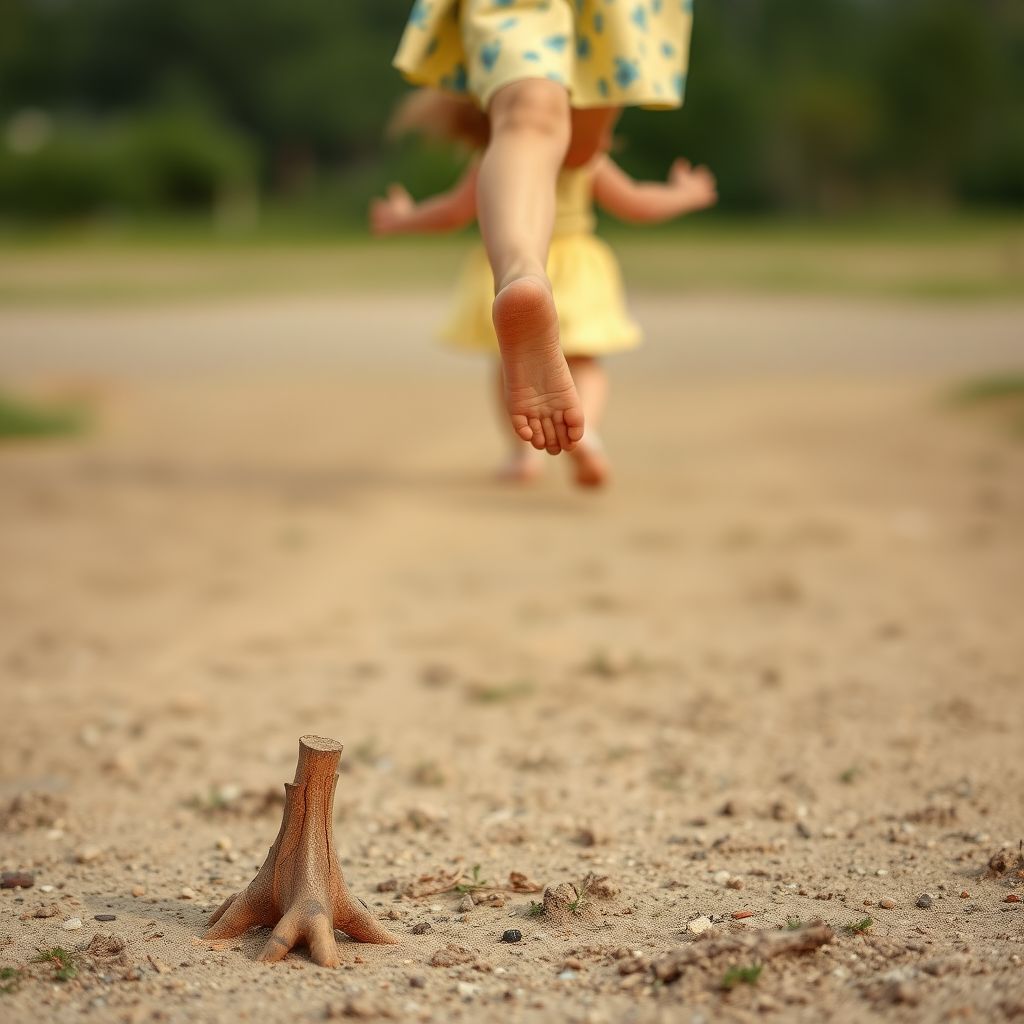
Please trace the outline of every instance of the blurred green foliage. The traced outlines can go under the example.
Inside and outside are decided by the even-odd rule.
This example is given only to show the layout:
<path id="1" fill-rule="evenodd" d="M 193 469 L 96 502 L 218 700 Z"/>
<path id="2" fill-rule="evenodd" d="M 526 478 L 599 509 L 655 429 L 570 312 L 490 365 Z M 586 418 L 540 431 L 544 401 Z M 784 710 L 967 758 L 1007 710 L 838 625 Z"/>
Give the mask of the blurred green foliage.
<path id="1" fill-rule="evenodd" d="M 0 0 L 0 216 L 66 219 L 83 214 L 211 209 L 243 223 L 256 190 L 278 202 L 313 205 L 334 223 L 362 221 L 366 199 L 391 178 L 401 178 L 418 194 L 444 187 L 457 171 L 457 156 L 412 142 L 385 143 L 382 128 L 404 85 L 390 64 L 411 0 Z M 1018 0 L 697 0 L 687 102 L 678 113 L 629 111 L 623 119 L 621 161 L 635 174 L 660 177 L 679 152 L 711 166 L 718 177 L 725 210 L 834 214 L 876 206 L 930 209 L 969 205 L 1024 207 L 1024 5 Z"/>
<path id="2" fill-rule="evenodd" d="M 86 423 L 85 412 L 77 406 L 34 403 L 0 392 L 0 443 L 7 440 L 20 440 L 78 434 L 85 429 Z"/>

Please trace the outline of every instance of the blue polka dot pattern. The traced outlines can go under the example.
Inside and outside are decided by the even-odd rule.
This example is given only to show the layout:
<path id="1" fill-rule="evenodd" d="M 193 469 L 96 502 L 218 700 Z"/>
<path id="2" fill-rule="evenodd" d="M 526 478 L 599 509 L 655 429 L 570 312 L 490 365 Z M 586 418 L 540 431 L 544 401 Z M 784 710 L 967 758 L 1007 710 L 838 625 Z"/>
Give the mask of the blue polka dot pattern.
<path id="1" fill-rule="evenodd" d="M 661 108 L 678 106 L 682 102 L 692 17 L 692 0 L 415 0 L 394 64 L 410 81 L 472 96 L 484 108 L 496 90 L 523 78 L 546 78 L 566 85 L 573 107 L 641 105 Z"/>

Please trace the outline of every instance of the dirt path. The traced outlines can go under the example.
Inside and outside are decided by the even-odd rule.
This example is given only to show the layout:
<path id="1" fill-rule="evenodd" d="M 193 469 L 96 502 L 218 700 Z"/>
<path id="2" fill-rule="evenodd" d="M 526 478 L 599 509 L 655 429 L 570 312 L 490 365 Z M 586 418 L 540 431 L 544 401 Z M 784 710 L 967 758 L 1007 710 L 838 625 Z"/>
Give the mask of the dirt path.
<path id="1" fill-rule="evenodd" d="M 753 1019 L 757 1011 L 796 1021 L 1011 1019 L 1024 1015 L 1024 902 L 1024 881 L 1011 861 L 1003 877 L 981 877 L 991 855 L 1023 839 L 1024 445 L 940 405 L 938 374 L 1014 352 L 1007 308 L 787 305 L 803 333 L 734 333 L 765 320 L 768 300 L 702 300 L 704 377 L 669 328 L 695 312 L 662 306 L 649 354 L 619 372 L 607 439 L 616 467 L 615 486 L 600 496 L 573 492 L 558 462 L 540 487 L 517 493 L 487 482 L 499 446 L 477 366 L 450 373 L 438 356 L 386 360 L 366 335 L 343 367 L 315 353 L 287 380 L 238 374 L 237 345 L 193 308 L 191 332 L 160 327 L 144 361 L 120 313 L 4 311 L 4 355 L 25 373 L 51 371 L 75 342 L 70 326 L 34 348 L 31 320 L 77 315 L 78 339 L 109 339 L 75 370 L 134 378 L 107 386 L 101 431 L 80 443 L 0 452 L 0 811 L 21 793 L 20 812 L 0 818 L 0 870 L 33 872 L 34 888 L 0 891 L 0 967 L 27 968 L 0 1002 L 4 1020 L 321 1020 L 327 1013 L 429 1020 L 709 1021 Z M 254 962 L 265 932 L 213 950 L 197 940 L 212 909 L 251 878 L 278 828 L 280 794 L 304 731 L 346 743 L 336 805 L 337 843 L 348 882 L 403 940 L 398 947 L 341 944 L 342 968 L 319 969 L 300 950 L 272 969 Z M 408 883 L 456 864 L 494 885 L 516 870 L 545 885 L 608 877 L 577 905 L 530 916 L 530 894 L 461 909 L 462 895 L 401 896 Z M 692 936 L 704 916 L 725 936 L 824 918 L 837 937 L 819 950 L 767 958 L 766 946 L 728 951 Z M 28 963 L 39 947 L 85 948 L 98 933 L 127 943 L 80 954 L 76 979 L 50 984 L 55 967 Z M 258 308 L 247 314 L 272 370 L 289 343 Z M 839 331 L 833 359 L 796 378 L 800 345 Z M 327 302 L 322 336 L 368 322 L 356 301 L 345 316 Z M 726 970 L 764 962 L 758 981 L 722 991 Z M 659 958 L 682 946 L 694 955 L 674 979 Z M 421 325 L 432 305 L 387 312 Z M 973 323 L 979 341 L 967 356 L 954 343 Z M 221 340 L 201 374 L 202 338 Z M 913 339 L 938 338 L 931 364 Z M 771 381 L 737 372 L 773 367 Z"/>

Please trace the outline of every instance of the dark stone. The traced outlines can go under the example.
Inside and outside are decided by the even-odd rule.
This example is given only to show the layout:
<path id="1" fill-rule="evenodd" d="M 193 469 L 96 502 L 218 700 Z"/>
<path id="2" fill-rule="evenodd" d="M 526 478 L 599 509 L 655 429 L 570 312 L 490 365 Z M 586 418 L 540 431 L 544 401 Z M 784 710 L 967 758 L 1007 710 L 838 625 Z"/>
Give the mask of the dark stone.
<path id="1" fill-rule="evenodd" d="M 433 931 L 431 923 L 429 922 L 420 922 L 412 927 L 411 933 L 417 935 L 427 934 Z"/>
<path id="2" fill-rule="evenodd" d="M 519 943 L 522 939 L 522 932 L 518 929 L 507 929 L 502 935 L 500 941 L 504 943 Z"/>
<path id="3" fill-rule="evenodd" d="M 933 899 L 929 894 L 925 893 L 920 896 L 916 902 L 916 907 L 923 909 L 931 908 L 933 904 Z"/>
<path id="4" fill-rule="evenodd" d="M 117 920 L 116 915 L 112 914 L 98 914 L 94 916 L 94 920 L 101 922 L 111 922 Z"/>
<path id="5" fill-rule="evenodd" d="M 25 888 L 32 887 L 35 881 L 34 876 L 26 872 L 5 872 L 0 875 L 0 888 Z"/>

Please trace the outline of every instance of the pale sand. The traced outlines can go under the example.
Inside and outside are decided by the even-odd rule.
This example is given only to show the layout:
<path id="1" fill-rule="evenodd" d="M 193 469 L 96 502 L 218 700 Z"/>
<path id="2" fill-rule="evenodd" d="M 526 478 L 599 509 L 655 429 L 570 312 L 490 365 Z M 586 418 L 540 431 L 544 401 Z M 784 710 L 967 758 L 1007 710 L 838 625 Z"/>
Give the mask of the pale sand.
<path id="1" fill-rule="evenodd" d="M 85 441 L 0 449 L 0 797 L 49 791 L 65 802 L 41 828 L 0 831 L 0 868 L 33 870 L 37 886 L 0 894 L 0 966 L 25 965 L 39 946 L 83 947 L 99 932 L 128 942 L 123 965 L 84 958 L 77 980 L 54 986 L 41 966 L 0 1004 L 3 1020 L 318 1020 L 332 1007 L 414 1020 L 632 1021 L 785 1020 L 1002 1020 L 1024 1012 L 1024 903 L 1024 879 L 979 877 L 992 853 L 1023 838 L 1024 447 L 991 421 L 948 410 L 939 399 L 952 374 L 1014 361 L 1021 307 L 895 305 L 754 298 L 639 301 L 652 344 L 613 366 L 613 405 L 604 435 L 616 472 L 608 493 L 576 493 L 563 457 L 542 485 L 517 491 L 488 482 L 501 450 L 481 366 L 433 352 L 424 339 L 440 298 L 399 299 L 285 300 L 200 304 L 170 310 L 78 308 L 0 311 L 0 351 L 6 376 L 81 376 L 102 381 L 100 429 Z M 213 907 L 250 879 L 276 832 L 279 811 L 244 795 L 208 810 L 211 793 L 281 791 L 304 731 L 344 741 L 335 833 L 347 881 L 403 940 L 392 948 L 341 943 L 342 969 L 315 968 L 302 948 L 273 969 L 255 962 L 265 931 L 212 951 L 196 942 Z M 610 954 L 622 946 L 648 960 L 685 943 L 688 919 L 725 916 L 724 928 L 773 928 L 823 917 L 839 934 L 826 950 L 768 962 L 757 984 L 719 992 L 724 961 L 661 987 Z M 493 884 L 518 870 L 547 885 L 609 874 L 622 893 L 557 920 L 528 916 L 529 895 L 459 914 L 457 894 L 397 902 L 378 882 L 411 880 L 459 861 Z M 477 961 L 449 968 L 428 963 L 449 942 L 470 949 Z M 522 944 L 498 943 L 506 928 L 520 928 Z M 870 915 L 870 935 L 842 931 Z M 21 919 L 56 902 L 56 917 Z M 215 843 L 231 838 L 233 862 Z"/>

